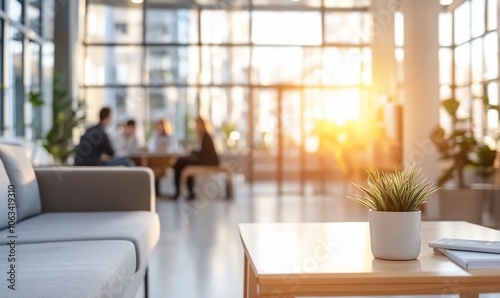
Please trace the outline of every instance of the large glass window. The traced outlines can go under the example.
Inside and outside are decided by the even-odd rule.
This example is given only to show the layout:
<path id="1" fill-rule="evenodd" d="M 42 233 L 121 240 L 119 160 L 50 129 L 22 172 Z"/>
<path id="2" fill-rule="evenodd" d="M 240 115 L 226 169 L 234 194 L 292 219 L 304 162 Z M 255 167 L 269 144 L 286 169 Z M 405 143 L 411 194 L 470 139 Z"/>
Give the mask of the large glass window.
<path id="1" fill-rule="evenodd" d="M 454 11 L 454 41 L 457 45 L 462 43 L 470 39 L 471 25 L 471 17 L 470 2 L 466 1 L 461 5 Z"/>
<path id="2" fill-rule="evenodd" d="M 303 49 L 300 47 L 258 47 L 253 49 L 252 58 L 252 82 L 262 85 L 281 84 L 298 84 L 301 82 Z"/>
<path id="3" fill-rule="evenodd" d="M 440 95 L 442 100 L 454 98 L 461 103 L 458 111 L 459 117 L 467 119 L 465 126 L 471 131 L 479 142 L 484 142 L 483 138 L 491 133 L 491 129 L 499 127 L 498 110 L 490 109 L 483 104 L 486 99 L 490 105 L 496 105 L 498 97 L 497 83 L 498 77 L 498 35 L 496 31 L 497 23 L 497 1 L 483 0 L 466 0 L 452 11 L 440 14 L 440 82 L 441 86 Z M 442 109 L 440 115 L 440 123 L 446 128 L 450 128 L 452 122 L 448 114 Z M 454 35 L 451 34 L 453 28 Z"/>
<path id="4" fill-rule="evenodd" d="M 147 48 L 147 83 L 150 85 L 179 84 L 195 84 L 198 82 L 199 68 L 199 47 L 195 46 L 186 46 L 182 47 L 172 46 L 151 46 Z"/>
<path id="5" fill-rule="evenodd" d="M 30 90 L 34 91 L 35 92 L 39 92 L 40 90 L 40 82 L 41 76 L 40 69 L 41 63 L 40 59 L 41 51 L 41 45 L 32 41 L 29 44 L 30 56 L 29 54 L 30 62 L 30 70 L 29 68 L 30 73 L 29 82 Z"/>
<path id="6" fill-rule="evenodd" d="M 118 5 L 107 5 L 105 2 L 96 0 L 89 3 L 87 14 L 87 42 L 114 43 L 140 43 L 143 38 L 143 14 L 142 5 L 123 0 L 117 1 L 113 1 Z"/>
<path id="7" fill-rule="evenodd" d="M 470 44 L 466 43 L 457 47 L 455 50 L 455 84 L 460 86 L 469 85 L 470 83 Z"/>
<path id="8" fill-rule="evenodd" d="M 484 37 L 484 55 L 485 61 L 484 80 L 490 80 L 498 78 L 498 36 L 497 32 L 493 32 L 488 34 Z"/>
<path id="9" fill-rule="evenodd" d="M 2 91 L 0 95 L 0 137 L 19 138 L 31 141 L 40 138 L 50 124 L 50 119 L 42 120 L 43 109 L 50 113 L 52 82 L 53 56 L 53 50 L 46 55 L 44 63 L 41 59 L 43 49 L 53 47 L 52 36 L 43 34 L 45 30 L 44 27 L 53 27 L 54 0 L 1 0 L 0 9 L 3 16 L 0 22 L 0 84 Z M 35 107 L 29 99 L 34 99 L 33 95 L 38 96 L 45 102 L 41 107 Z M 42 76 L 42 63 L 47 71 L 48 76 Z"/>
<path id="10" fill-rule="evenodd" d="M 328 85 L 357 85 L 361 84 L 362 70 L 361 72 L 362 53 L 360 48 L 327 48 L 324 52 L 323 60 L 324 70 L 323 82 Z M 344 70 L 341 72 L 337 71 L 340 69 Z"/>
<path id="11" fill-rule="evenodd" d="M 497 14 L 498 16 L 497 5 L 497 1 L 495 0 L 488 0 L 487 13 L 487 30 L 493 30 L 497 29 L 498 23 Z"/>
<path id="12" fill-rule="evenodd" d="M 142 80 L 142 47 L 130 46 L 120 46 L 112 47 L 96 46 L 87 48 L 87 56 L 85 62 L 85 83 L 89 85 L 123 84 L 128 85 L 141 84 Z"/>
<path id="13" fill-rule="evenodd" d="M 322 38 L 321 15 L 317 12 L 281 12 L 255 11 L 252 15 L 252 42 L 256 44 L 281 45 L 320 45 Z M 279 22 L 275 21 L 279 18 Z"/>
<path id="14" fill-rule="evenodd" d="M 250 60 L 250 47 L 232 47 L 210 46 L 204 46 L 202 49 L 202 62 L 201 83 L 206 84 L 248 84 L 248 72 Z"/>
<path id="15" fill-rule="evenodd" d="M 53 90 L 54 64 L 54 47 L 53 43 L 46 42 L 42 47 L 41 52 L 41 77 L 42 75 L 41 84 L 41 93 L 43 97 L 45 103 L 42 109 L 42 115 L 41 120 L 43 129 L 48 129 L 52 123 L 52 99 L 53 95 L 52 88 Z"/>
<path id="16" fill-rule="evenodd" d="M 24 78 L 24 68 L 23 53 L 24 49 L 23 38 L 23 33 L 14 27 L 10 27 L 10 35 L 8 45 L 9 67 L 9 79 L 10 85 L 8 86 L 9 94 L 9 99 L 11 110 L 7 112 L 14 116 L 10 123 L 12 127 L 11 131 L 14 131 L 16 136 L 24 136 L 25 127 L 24 106 L 25 101 L 24 92 L 25 94 L 23 76 Z"/>
<path id="17" fill-rule="evenodd" d="M 440 47 L 439 54 L 439 66 L 440 100 L 445 100 L 453 97 L 454 90 L 453 86 L 455 81 L 455 75 L 462 75 L 462 80 L 467 81 L 467 75 L 463 73 L 468 71 L 469 62 L 459 62 L 461 66 L 455 67 L 455 61 L 459 59 L 454 55 L 453 44 L 454 37 L 453 32 L 454 20 L 452 12 L 444 12 L 439 14 L 439 43 Z M 452 120 L 444 109 L 442 107 L 439 112 L 440 123 L 441 127 L 450 128 L 452 124 Z M 462 50 L 465 51 L 468 49 L 465 45 Z M 467 54 L 464 55 L 468 57 Z"/>
<path id="18" fill-rule="evenodd" d="M 55 5 L 55 0 L 43 0 L 41 14 L 42 22 L 41 27 L 42 25 L 42 37 L 48 40 L 53 40 L 54 32 L 54 27 Z"/>
<path id="19" fill-rule="evenodd" d="M 146 13 L 146 20 L 145 37 L 147 43 L 182 43 L 186 44 L 198 42 L 198 17 L 196 11 L 184 9 L 175 10 L 171 9 L 151 8 L 147 8 Z"/>
<path id="20" fill-rule="evenodd" d="M 373 17 L 368 13 L 350 12 L 336 12 L 334 13 L 327 13 L 325 16 L 325 38 L 327 43 L 346 43 L 350 44 L 369 43 L 372 35 L 372 21 Z"/>
<path id="21" fill-rule="evenodd" d="M 41 94 L 41 48 L 40 44 L 31 41 L 29 44 L 29 78 L 28 86 L 29 88 L 28 93 L 37 94 Z M 32 121 L 28 129 L 33 136 L 37 137 L 41 137 L 42 129 L 42 110 L 39 108 L 31 108 L 27 110 L 30 111 L 26 118 L 31 120 L 28 121 Z"/>
<path id="22" fill-rule="evenodd" d="M 41 34 L 41 30 L 42 26 L 41 21 L 41 10 L 42 0 L 29 0 L 28 3 L 27 10 L 27 14 L 30 28 L 36 32 L 37 34 Z"/>
<path id="23" fill-rule="evenodd" d="M 368 7 L 370 6 L 372 1 L 370 0 L 324 0 L 325 6 L 326 7 L 350 8 L 357 7 Z"/>
<path id="24" fill-rule="evenodd" d="M 23 8 L 24 0 L 7 0 L 8 2 L 8 10 L 7 12 L 9 17 L 12 21 L 19 22 L 23 22 L 24 20 Z"/>
<path id="25" fill-rule="evenodd" d="M 185 146 L 195 141 L 193 120 L 198 114 L 210 119 L 214 128 L 216 146 L 226 153 L 251 154 L 255 162 L 249 165 L 255 175 L 280 176 L 276 170 L 298 178 L 299 167 L 284 165 L 288 160 L 296 161 L 305 156 L 302 144 L 308 137 L 301 127 L 311 127 L 319 117 L 342 123 L 359 120 L 362 116 L 363 103 L 367 102 L 371 82 L 371 60 L 372 18 L 368 10 L 371 0 L 319 0 L 297 1 L 283 0 L 191 1 L 195 6 L 188 5 L 188 1 L 170 1 L 150 0 L 138 5 L 128 0 L 103 1 L 99 0 L 87 0 L 83 89 L 89 110 L 87 121 L 95 123 L 97 110 L 104 105 L 109 105 L 117 111 L 116 125 L 130 116 L 142 125 L 136 131 L 147 142 L 152 123 L 161 118 L 167 118 L 172 122 L 176 136 Z M 303 109 L 311 99 L 313 95 L 323 104 L 320 113 Z M 343 114 L 344 106 L 349 110 Z"/>
<path id="26" fill-rule="evenodd" d="M 442 46 L 451 46 L 453 42 L 453 35 L 452 33 L 453 27 L 452 28 L 453 20 L 452 18 L 454 16 L 450 13 L 441 13 L 439 16 L 439 44 Z"/>
<path id="27" fill-rule="evenodd" d="M 452 50 L 447 48 L 443 48 L 439 50 L 440 72 L 439 71 L 440 78 L 440 84 L 445 85 L 451 85 L 452 83 L 453 78 L 452 71 L 453 67 L 452 54 Z"/>
<path id="28" fill-rule="evenodd" d="M 243 43 L 247 44 L 250 40 L 249 35 L 249 11 L 234 11 L 212 10 L 204 10 L 201 14 L 201 21 L 203 26 L 201 28 L 201 39 L 202 43 L 214 43 L 218 44 L 225 43 Z"/>
<path id="29" fill-rule="evenodd" d="M 484 34 L 485 30 L 485 1 L 487 0 L 471 0 L 471 33 L 472 37 L 476 37 L 481 35 Z"/>

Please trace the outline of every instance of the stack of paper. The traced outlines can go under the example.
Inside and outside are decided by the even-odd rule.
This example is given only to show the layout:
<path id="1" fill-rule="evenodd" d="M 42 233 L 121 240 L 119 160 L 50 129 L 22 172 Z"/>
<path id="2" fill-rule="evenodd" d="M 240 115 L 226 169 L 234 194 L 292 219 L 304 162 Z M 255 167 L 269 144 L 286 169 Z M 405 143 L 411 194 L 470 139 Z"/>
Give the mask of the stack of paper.
<path id="1" fill-rule="evenodd" d="M 437 249 L 459 265 L 466 269 L 500 269 L 500 241 L 484 241 L 480 240 L 458 239 L 444 238 L 429 243 L 429 246 Z"/>

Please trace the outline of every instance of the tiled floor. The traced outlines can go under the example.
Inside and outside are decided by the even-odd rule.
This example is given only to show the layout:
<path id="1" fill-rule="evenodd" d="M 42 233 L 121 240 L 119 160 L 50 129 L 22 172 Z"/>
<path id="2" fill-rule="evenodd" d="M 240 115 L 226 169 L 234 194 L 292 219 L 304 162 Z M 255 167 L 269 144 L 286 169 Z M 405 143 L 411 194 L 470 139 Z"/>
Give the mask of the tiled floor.
<path id="1" fill-rule="evenodd" d="M 338 221 L 366 221 L 367 213 L 365 208 L 345 198 L 346 194 L 350 192 L 348 185 L 337 184 L 332 187 L 327 195 L 318 195 L 311 185 L 306 191 L 306 195 L 290 194 L 277 196 L 271 184 L 256 184 L 252 193 L 247 185 L 242 182 L 236 186 L 237 192 L 234 201 L 226 201 L 218 198 L 210 199 L 205 198 L 194 202 L 175 202 L 160 198 L 157 201 L 157 211 L 160 215 L 161 225 L 161 238 L 150 262 L 150 297 L 155 298 L 165 297 L 172 298 L 236 298 L 243 297 L 243 253 L 237 227 L 238 223 L 259 222 L 315 222 Z M 295 185 L 287 185 L 284 189 L 292 189 Z M 207 189 L 208 196 L 212 195 L 212 190 Z M 500 294 L 487 296 L 498 298 Z"/>

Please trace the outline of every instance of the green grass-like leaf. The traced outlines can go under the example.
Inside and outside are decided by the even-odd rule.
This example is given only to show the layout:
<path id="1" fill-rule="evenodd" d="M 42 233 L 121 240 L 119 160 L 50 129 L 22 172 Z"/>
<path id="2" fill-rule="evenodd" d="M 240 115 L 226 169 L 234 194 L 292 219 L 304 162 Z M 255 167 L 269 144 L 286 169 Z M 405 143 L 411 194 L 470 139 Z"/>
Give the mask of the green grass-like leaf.
<path id="1" fill-rule="evenodd" d="M 406 212 L 417 211 L 420 205 L 426 202 L 431 195 L 440 188 L 432 186 L 430 182 L 423 178 L 421 174 L 422 168 L 413 166 L 401 171 L 397 170 L 392 173 L 380 171 L 376 169 L 368 169 L 368 186 L 365 187 L 359 184 L 353 184 L 365 194 L 364 196 L 349 196 L 349 198 L 365 206 L 370 210 L 394 212 Z"/>

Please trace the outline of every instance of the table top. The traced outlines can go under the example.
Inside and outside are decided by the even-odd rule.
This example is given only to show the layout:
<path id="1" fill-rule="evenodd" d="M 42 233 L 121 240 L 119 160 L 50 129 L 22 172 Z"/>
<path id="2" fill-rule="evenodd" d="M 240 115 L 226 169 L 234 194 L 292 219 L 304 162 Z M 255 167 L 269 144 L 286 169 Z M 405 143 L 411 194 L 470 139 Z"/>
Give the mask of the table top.
<path id="1" fill-rule="evenodd" d="M 283 281 L 283 275 L 295 274 L 299 275 L 316 276 L 311 282 L 322 278 L 329 279 L 335 278 L 339 283 L 352 282 L 354 276 L 366 283 L 374 283 L 381 278 L 388 278 L 415 282 L 429 280 L 436 277 L 463 277 L 480 276 L 482 281 L 494 280 L 498 283 L 500 276 L 500 270 L 465 270 L 442 254 L 427 246 L 429 242 L 441 238 L 463 238 L 483 240 L 500 240 L 500 231 L 464 222 L 422 222 L 421 239 L 421 251 L 419 256 L 416 260 L 406 261 L 391 261 L 376 259 L 372 255 L 370 247 L 369 227 L 367 222 L 343 222 L 341 223 L 283 223 L 261 224 L 240 224 L 239 229 L 246 255 L 261 284 Z"/>

